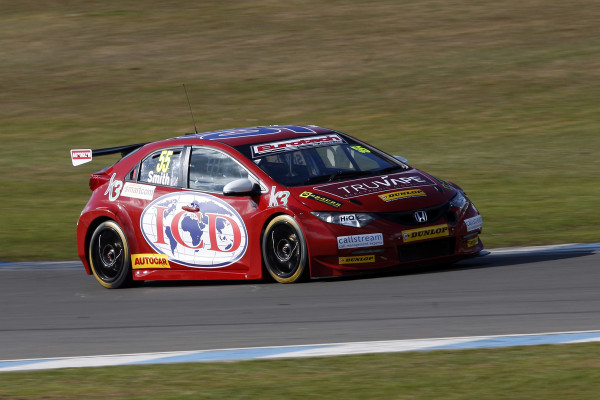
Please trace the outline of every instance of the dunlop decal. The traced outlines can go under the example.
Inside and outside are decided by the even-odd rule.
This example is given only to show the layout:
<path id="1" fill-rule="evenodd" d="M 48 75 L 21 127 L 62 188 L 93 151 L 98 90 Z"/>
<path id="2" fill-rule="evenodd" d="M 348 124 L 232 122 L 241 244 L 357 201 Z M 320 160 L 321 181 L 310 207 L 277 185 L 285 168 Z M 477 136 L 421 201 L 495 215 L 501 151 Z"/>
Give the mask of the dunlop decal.
<path id="1" fill-rule="evenodd" d="M 304 198 L 315 200 L 331 206 L 335 208 L 340 208 L 343 204 L 337 201 L 332 199 L 325 196 L 320 195 L 307 191 L 305 191 L 299 195 L 299 197 Z"/>
<path id="2" fill-rule="evenodd" d="M 168 256 L 165 254 L 155 254 L 152 253 L 148 254 L 131 254 L 131 265 L 132 269 L 169 269 L 170 265 L 168 261 Z"/>
<path id="3" fill-rule="evenodd" d="M 358 256 L 340 257 L 339 258 L 338 264 L 353 264 L 366 263 L 370 263 L 375 262 L 375 255 L 366 255 L 362 256 Z"/>
<path id="4" fill-rule="evenodd" d="M 378 195 L 379 198 L 386 202 L 389 202 L 397 200 L 415 197 L 422 197 L 427 196 L 423 190 L 419 189 L 408 189 L 410 190 L 405 190 L 388 193 Z"/>
<path id="5" fill-rule="evenodd" d="M 438 225 L 427 227 L 408 230 L 402 231 L 402 236 L 404 243 L 436 238 L 449 236 L 449 229 L 447 224 Z"/>

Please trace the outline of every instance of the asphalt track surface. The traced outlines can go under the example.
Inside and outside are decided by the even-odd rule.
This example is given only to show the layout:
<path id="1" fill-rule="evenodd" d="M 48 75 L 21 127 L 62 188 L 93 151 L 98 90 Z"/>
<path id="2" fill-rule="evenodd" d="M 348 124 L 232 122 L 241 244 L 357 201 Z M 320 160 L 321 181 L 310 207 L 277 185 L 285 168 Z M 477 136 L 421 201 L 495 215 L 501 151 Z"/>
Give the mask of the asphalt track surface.
<path id="1" fill-rule="evenodd" d="M 147 283 L 139 287 L 123 290 L 106 290 L 86 274 L 79 263 L 0 264 L 0 360 L 171 351 L 369 341 L 596 330 L 600 330 L 600 244 L 553 249 L 512 250 L 494 252 L 487 256 L 461 262 L 451 268 L 443 266 L 411 269 L 400 273 L 345 279 L 322 280 L 292 285 L 258 282 L 203 282 Z"/>

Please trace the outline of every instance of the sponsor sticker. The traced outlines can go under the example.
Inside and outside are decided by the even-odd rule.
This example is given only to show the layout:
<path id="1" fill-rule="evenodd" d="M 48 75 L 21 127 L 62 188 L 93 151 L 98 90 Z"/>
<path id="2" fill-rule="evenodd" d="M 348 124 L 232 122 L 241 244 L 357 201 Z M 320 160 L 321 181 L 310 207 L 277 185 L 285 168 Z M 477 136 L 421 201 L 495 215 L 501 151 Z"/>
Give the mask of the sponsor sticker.
<path id="1" fill-rule="evenodd" d="M 377 196 L 385 202 L 389 202 L 397 200 L 415 197 L 422 197 L 427 196 L 423 190 L 419 189 L 408 189 L 410 190 L 405 190 L 387 193 L 379 195 Z"/>
<path id="2" fill-rule="evenodd" d="M 375 262 L 375 255 L 360 255 L 362 256 L 357 256 L 339 257 L 338 263 L 341 264 L 349 264 L 370 263 Z"/>
<path id="3" fill-rule="evenodd" d="M 296 150 L 304 148 L 326 146 L 336 144 L 346 143 L 339 135 L 333 134 L 328 135 L 324 135 L 307 137 L 262 144 L 252 146 L 253 157 L 258 157 L 267 154 Z"/>
<path id="4" fill-rule="evenodd" d="M 287 206 L 290 193 L 289 191 L 276 191 L 276 186 L 272 186 L 269 203 L 269 207 L 286 206 Z"/>
<path id="5" fill-rule="evenodd" d="M 241 217 L 234 208 L 217 197 L 205 194 L 185 192 L 175 192 L 159 197 L 148 205 L 141 214 L 140 227 L 143 235 L 148 244 L 158 253 L 168 255 L 170 261 L 195 268 L 221 268 L 238 261 L 245 253 L 248 246 L 248 239 L 247 230 Z"/>
<path id="6" fill-rule="evenodd" d="M 337 237 L 338 249 L 359 248 L 364 247 L 368 247 L 383 246 L 383 235 L 380 233 L 376 233 L 374 234 L 366 234 L 345 236 Z"/>
<path id="7" fill-rule="evenodd" d="M 315 126 L 304 126 L 282 125 L 271 125 L 269 126 L 243 128 L 229 129 L 211 132 L 200 133 L 196 135 L 202 139 L 211 140 L 222 140 L 232 138 L 247 137 L 263 135 L 270 135 L 282 132 L 303 133 L 318 133 L 313 128 L 319 128 Z"/>
<path id="8" fill-rule="evenodd" d="M 433 226 L 414 229 L 402 231 L 402 236 L 404 243 L 429 239 L 449 236 L 449 229 L 447 224 L 442 224 Z"/>
<path id="9" fill-rule="evenodd" d="M 121 192 L 121 195 L 127 197 L 146 200 L 152 200 L 154 196 L 155 186 L 151 186 L 129 182 L 125 182 L 124 186 Z"/>
<path id="10" fill-rule="evenodd" d="M 121 191 L 123 187 L 123 182 L 120 180 L 115 180 L 116 174 L 117 173 L 113 173 L 109 182 L 109 184 L 104 194 L 104 195 L 108 195 L 108 197 L 110 201 L 114 201 L 118 199 L 121 193 Z"/>
<path id="11" fill-rule="evenodd" d="M 473 247 L 477 245 L 479 241 L 478 236 L 477 236 L 473 238 L 468 240 L 467 243 L 467 247 Z"/>
<path id="12" fill-rule="evenodd" d="M 90 149 L 72 149 L 71 152 L 71 157 L 73 166 L 77 166 L 92 161 L 92 150 Z"/>
<path id="13" fill-rule="evenodd" d="M 467 219 L 464 221 L 466 225 L 469 232 L 483 228 L 482 227 L 482 219 L 481 215 L 477 215 L 477 216 Z"/>
<path id="14" fill-rule="evenodd" d="M 437 183 L 425 175 L 412 171 L 374 177 L 363 178 L 350 181 L 327 184 L 315 187 L 315 189 L 325 192 L 344 199 L 356 197 L 398 189 L 406 189 L 434 185 Z"/>
<path id="15" fill-rule="evenodd" d="M 355 145 L 357 146 L 351 146 L 352 149 L 357 151 L 361 153 L 371 153 L 371 151 L 364 147 L 359 145 Z"/>
<path id="16" fill-rule="evenodd" d="M 149 254 L 132 254 L 131 259 L 131 263 L 132 269 L 169 269 L 170 267 L 168 260 L 168 255 L 164 254 L 155 254 L 151 253 Z"/>
<path id="17" fill-rule="evenodd" d="M 299 195 L 299 197 L 304 198 L 311 199 L 326 204 L 335 208 L 340 208 L 343 204 L 335 200 L 328 197 L 313 193 L 309 191 L 305 191 Z"/>

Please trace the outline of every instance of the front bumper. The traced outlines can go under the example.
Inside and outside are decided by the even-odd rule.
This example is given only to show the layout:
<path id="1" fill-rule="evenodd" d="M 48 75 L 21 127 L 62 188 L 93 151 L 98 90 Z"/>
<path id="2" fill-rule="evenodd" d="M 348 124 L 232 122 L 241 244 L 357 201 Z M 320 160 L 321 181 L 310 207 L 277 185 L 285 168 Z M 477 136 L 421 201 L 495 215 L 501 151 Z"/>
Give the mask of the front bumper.
<path id="1" fill-rule="evenodd" d="M 356 228 L 325 223 L 308 214 L 304 214 L 301 222 L 308 242 L 311 277 L 326 277 L 350 275 L 372 271 L 386 270 L 416 264 L 442 262 L 452 262 L 478 255 L 484 247 L 480 237 L 482 230 L 480 217 L 475 207 L 470 205 L 460 220 L 451 222 L 442 217 L 431 224 L 425 224 L 419 227 L 402 225 L 381 218 L 374 221 L 364 228 Z M 346 237 L 357 237 L 356 244 L 339 246 L 341 237 L 344 243 L 351 241 Z M 371 243 L 358 240 L 362 237 L 377 237 L 382 236 L 382 241 L 371 240 Z"/>

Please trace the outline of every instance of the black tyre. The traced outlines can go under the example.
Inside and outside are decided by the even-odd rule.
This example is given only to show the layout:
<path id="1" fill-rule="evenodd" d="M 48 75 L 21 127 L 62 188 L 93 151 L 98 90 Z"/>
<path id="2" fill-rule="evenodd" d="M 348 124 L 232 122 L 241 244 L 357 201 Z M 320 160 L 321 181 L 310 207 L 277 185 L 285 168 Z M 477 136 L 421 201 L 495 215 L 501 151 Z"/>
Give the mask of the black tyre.
<path id="1" fill-rule="evenodd" d="M 262 239 L 262 255 L 265 266 L 272 278 L 281 283 L 292 283 L 300 281 L 306 278 L 308 274 L 308 255 L 306 241 L 301 229 L 296 221 L 288 215 L 279 215 L 270 221 L 265 230 Z"/>
<path id="2" fill-rule="evenodd" d="M 89 258 L 90 264 L 93 274 L 100 284 L 107 288 L 119 288 L 129 286 L 132 281 L 131 274 L 129 249 L 126 237 L 121 227 L 115 221 L 105 221 L 96 228 L 91 238 L 89 249 Z"/>

